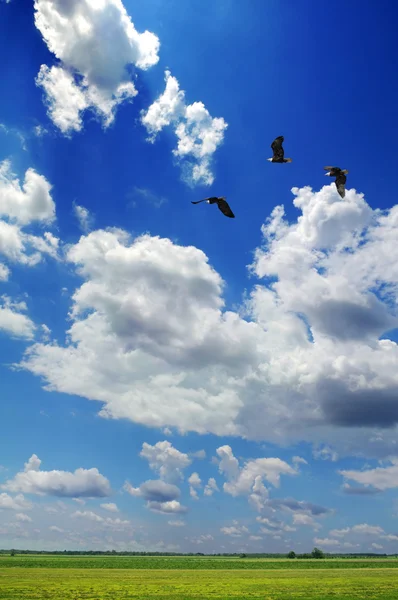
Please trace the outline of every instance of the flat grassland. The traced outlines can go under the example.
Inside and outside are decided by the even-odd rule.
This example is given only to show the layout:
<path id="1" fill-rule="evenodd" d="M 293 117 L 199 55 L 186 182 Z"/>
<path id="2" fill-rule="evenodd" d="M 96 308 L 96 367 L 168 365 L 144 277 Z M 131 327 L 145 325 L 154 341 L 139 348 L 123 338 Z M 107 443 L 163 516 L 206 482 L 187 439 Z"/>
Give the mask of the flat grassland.
<path id="1" fill-rule="evenodd" d="M 138 557 L 32 556 L 0 557 L 0 600 L 117 600 L 161 598 L 165 600 L 243 599 L 260 600 L 357 600 L 398 600 L 398 559 L 328 559 L 324 560 L 252 559 L 200 557 Z"/>

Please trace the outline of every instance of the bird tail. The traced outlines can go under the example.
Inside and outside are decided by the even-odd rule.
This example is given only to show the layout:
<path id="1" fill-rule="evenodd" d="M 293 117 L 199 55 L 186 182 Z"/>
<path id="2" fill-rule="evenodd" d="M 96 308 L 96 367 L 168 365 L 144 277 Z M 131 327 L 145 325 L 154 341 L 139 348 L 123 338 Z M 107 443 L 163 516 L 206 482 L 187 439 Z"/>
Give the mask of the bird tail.
<path id="1" fill-rule="evenodd" d="M 286 160 L 285 158 L 285 162 L 290 163 L 292 162 L 292 159 L 291 158 L 287 158 Z"/>

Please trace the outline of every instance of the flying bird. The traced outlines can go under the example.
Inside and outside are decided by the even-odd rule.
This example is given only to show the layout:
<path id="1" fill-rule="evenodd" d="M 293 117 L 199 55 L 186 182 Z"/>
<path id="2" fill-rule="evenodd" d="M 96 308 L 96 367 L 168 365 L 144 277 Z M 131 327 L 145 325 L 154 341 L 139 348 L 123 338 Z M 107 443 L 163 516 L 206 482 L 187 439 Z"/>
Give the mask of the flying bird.
<path id="1" fill-rule="evenodd" d="M 206 202 L 209 204 L 213 204 L 217 203 L 219 210 L 226 216 L 230 218 L 235 218 L 235 216 L 230 207 L 228 203 L 226 202 L 225 197 L 212 197 L 197 201 L 191 201 L 192 204 L 197 204 L 202 202 Z"/>
<path id="2" fill-rule="evenodd" d="M 335 184 L 339 194 L 343 199 L 345 196 L 345 192 L 346 174 L 348 174 L 348 170 L 341 170 L 340 168 L 327 166 L 323 168 L 329 172 L 324 175 L 326 176 L 335 177 Z"/>
<path id="3" fill-rule="evenodd" d="M 266 159 L 271 162 L 282 163 L 291 163 L 293 159 L 289 158 L 284 158 L 284 150 L 282 145 L 284 141 L 284 136 L 277 136 L 270 146 L 273 151 L 273 157 Z"/>

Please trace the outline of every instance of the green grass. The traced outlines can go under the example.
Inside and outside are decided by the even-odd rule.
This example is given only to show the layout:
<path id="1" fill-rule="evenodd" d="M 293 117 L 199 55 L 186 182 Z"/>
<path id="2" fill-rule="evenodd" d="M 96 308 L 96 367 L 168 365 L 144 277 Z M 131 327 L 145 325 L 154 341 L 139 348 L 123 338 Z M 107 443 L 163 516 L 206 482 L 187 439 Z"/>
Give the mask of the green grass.
<path id="1" fill-rule="evenodd" d="M 392 569 L 398 568 L 398 559 L 393 558 L 379 559 L 274 559 L 214 557 L 139 557 L 69 556 L 46 556 L 18 555 L 14 557 L 6 556 L 0 556 L 0 569 L 9 568 L 41 568 L 94 569 L 148 569 L 233 570 L 265 570 L 286 569 L 290 570 L 347 569 L 379 569 L 385 567 Z"/>
<path id="2" fill-rule="evenodd" d="M 52 568 L 48 569 L 12 568 L 0 568 L 0 600 L 117 600 L 162 598 L 162 600 L 202 600 L 209 599 L 226 600 L 239 599 L 262 600 L 398 600 L 398 572 L 393 568 L 347 569 L 317 569 L 293 570 L 284 567 L 278 570 L 209 570 L 203 569 L 193 572 L 189 569 L 175 571 L 169 568 L 160 570 L 146 569 L 129 570 L 121 569 L 94 569 Z M 66 563 L 68 559 L 58 559 L 58 564 Z M 263 561 L 264 566 L 270 561 Z"/>

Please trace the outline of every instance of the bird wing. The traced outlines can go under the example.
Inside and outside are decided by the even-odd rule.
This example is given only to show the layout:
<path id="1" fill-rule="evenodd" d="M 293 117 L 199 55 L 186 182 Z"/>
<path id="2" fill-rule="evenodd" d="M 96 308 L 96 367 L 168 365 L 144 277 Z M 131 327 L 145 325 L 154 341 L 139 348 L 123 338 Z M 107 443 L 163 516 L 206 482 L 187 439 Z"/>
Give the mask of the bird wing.
<path id="1" fill-rule="evenodd" d="M 274 157 L 283 158 L 284 156 L 284 150 L 282 146 L 282 144 L 284 140 L 284 136 L 279 136 L 272 142 L 271 147 L 274 153 Z"/>
<path id="2" fill-rule="evenodd" d="M 225 200 L 221 199 L 217 202 L 218 207 L 222 213 L 226 216 L 231 218 L 235 218 L 235 216 L 231 209 L 229 205 Z"/>
<path id="3" fill-rule="evenodd" d="M 197 201 L 191 201 L 192 204 L 196 204 L 207 201 L 209 199 L 207 198 Z"/>
<path id="4" fill-rule="evenodd" d="M 324 170 L 330 171 L 338 169 L 337 167 L 330 166 L 326 166 L 325 165 Z"/>
<path id="5" fill-rule="evenodd" d="M 345 197 L 345 189 L 346 177 L 343 173 L 339 173 L 337 177 L 336 178 L 335 182 L 337 190 L 340 196 L 343 198 Z"/>

